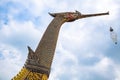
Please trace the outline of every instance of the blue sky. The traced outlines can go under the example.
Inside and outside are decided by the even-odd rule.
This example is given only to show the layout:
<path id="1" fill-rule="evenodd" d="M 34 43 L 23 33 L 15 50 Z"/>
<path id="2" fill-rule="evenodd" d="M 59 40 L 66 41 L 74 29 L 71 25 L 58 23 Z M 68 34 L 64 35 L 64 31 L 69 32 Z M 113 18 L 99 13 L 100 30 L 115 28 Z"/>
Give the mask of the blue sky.
<path id="1" fill-rule="evenodd" d="M 24 64 L 28 54 L 27 46 L 29 45 L 33 50 L 35 50 L 44 32 L 48 25 L 52 20 L 53 18 L 47 13 L 50 12 L 62 12 L 73 11 L 77 10 L 84 14 L 91 13 L 107 12 L 108 10 L 111 14 L 106 16 L 95 17 L 83 19 L 78 20 L 71 23 L 66 23 L 62 25 L 59 36 L 56 49 L 54 58 L 49 79 L 50 80 L 120 80 L 120 45 L 120 27 L 119 23 L 120 19 L 120 5 L 120 0 L 75 0 L 68 0 L 70 1 L 64 0 L 49 0 L 51 1 L 45 0 L 41 0 L 43 1 L 37 0 L 1 0 L 0 3 L 0 65 L 0 80 L 9 80 L 18 73 Z M 109 30 L 110 26 L 112 26 L 118 35 L 118 44 L 116 45 L 113 43 L 110 37 L 110 33 Z"/>

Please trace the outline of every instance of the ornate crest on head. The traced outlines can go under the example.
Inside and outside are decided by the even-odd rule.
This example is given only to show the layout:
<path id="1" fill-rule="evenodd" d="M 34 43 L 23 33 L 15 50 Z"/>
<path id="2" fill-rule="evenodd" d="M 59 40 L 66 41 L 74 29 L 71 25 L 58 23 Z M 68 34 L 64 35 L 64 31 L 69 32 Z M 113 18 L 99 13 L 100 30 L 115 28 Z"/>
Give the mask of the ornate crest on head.
<path id="1" fill-rule="evenodd" d="M 65 22 L 71 22 L 79 18 L 80 15 L 81 17 L 81 13 L 80 12 L 76 10 L 75 12 L 70 12 L 58 13 L 48 13 L 53 17 L 57 17 L 55 16 L 63 17 L 64 20 L 65 18 Z"/>

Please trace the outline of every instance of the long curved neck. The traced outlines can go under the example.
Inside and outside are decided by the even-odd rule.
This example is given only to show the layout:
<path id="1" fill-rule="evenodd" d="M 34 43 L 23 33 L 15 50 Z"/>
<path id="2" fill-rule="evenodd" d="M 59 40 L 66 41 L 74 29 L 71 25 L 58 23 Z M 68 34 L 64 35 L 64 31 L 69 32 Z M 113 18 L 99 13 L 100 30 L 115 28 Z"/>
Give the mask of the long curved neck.
<path id="1" fill-rule="evenodd" d="M 41 39 L 40 44 L 39 42 L 37 49 L 36 47 L 35 53 L 41 55 L 42 51 L 43 53 L 44 54 L 49 54 L 49 56 L 52 52 L 53 54 L 55 49 L 58 36 L 61 25 L 64 23 L 64 19 L 61 17 L 55 17 L 49 25 L 44 33 L 43 37 Z"/>
<path id="2" fill-rule="evenodd" d="M 35 54 L 39 56 L 40 60 L 40 64 L 43 66 L 48 67 L 46 68 L 50 68 L 54 54 L 56 46 L 58 36 L 61 25 L 64 23 L 64 19 L 61 17 L 55 17 L 49 25 L 46 30 L 37 48 L 36 49 Z"/>
<path id="3" fill-rule="evenodd" d="M 36 47 L 35 53 L 39 58 L 39 63 L 41 67 L 41 69 L 44 68 L 48 69 L 47 70 L 47 74 L 49 75 L 52 62 L 55 50 L 58 37 L 59 31 L 61 26 L 64 22 L 64 19 L 63 18 L 58 16 L 59 17 L 55 17 L 49 25 L 46 30 L 42 38 L 41 39 L 40 44 L 39 42 L 37 49 Z"/>

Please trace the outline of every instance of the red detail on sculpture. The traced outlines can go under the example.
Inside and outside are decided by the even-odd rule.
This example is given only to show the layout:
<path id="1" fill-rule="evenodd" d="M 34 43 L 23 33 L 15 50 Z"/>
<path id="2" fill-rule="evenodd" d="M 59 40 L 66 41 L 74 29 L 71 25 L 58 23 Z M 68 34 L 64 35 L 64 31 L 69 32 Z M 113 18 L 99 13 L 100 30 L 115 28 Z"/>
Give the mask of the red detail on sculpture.
<path id="1" fill-rule="evenodd" d="M 69 13 L 67 14 L 67 18 L 72 19 L 74 19 L 75 16 L 73 14 Z"/>

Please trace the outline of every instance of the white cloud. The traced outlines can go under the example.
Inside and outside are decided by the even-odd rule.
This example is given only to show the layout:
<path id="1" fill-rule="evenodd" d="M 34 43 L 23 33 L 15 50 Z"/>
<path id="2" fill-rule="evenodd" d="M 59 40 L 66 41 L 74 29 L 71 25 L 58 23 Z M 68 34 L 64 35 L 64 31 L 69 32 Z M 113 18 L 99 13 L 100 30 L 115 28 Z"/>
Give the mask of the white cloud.
<path id="1" fill-rule="evenodd" d="M 106 75 L 109 70 L 109 67 L 114 65 L 112 63 L 112 62 L 109 58 L 105 57 L 103 58 L 102 58 L 100 62 L 97 63 L 94 67 L 95 70 L 102 75 Z"/>
<path id="2" fill-rule="evenodd" d="M 116 77 L 115 80 L 120 80 L 120 65 L 115 65 L 115 73 Z"/>
<path id="3" fill-rule="evenodd" d="M 0 69 L 0 76 L 1 80 L 9 80 L 14 76 L 12 75 L 16 75 L 21 68 L 21 65 L 24 63 L 21 63 L 25 60 L 22 60 L 22 57 L 20 52 L 17 52 L 19 51 L 9 46 L 8 48 L 8 45 L 2 45 L 1 43 L 0 48 L 0 52 L 2 56 L 0 57 L 3 57 L 0 61 L 1 66 L 0 67 L 1 71 Z"/>
<path id="4" fill-rule="evenodd" d="M 96 11 L 109 11 L 110 15 L 103 18 L 103 17 L 100 19 L 104 20 L 104 19 L 108 21 L 115 20 L 117 17 L 117 15 L 119 11 L 118 12 L 119 7 L 119 3 L 118 5 L 117 1 L 109 0 L 106 0 L 102 1 L 94 1 L 95 5 Z M 102 7 L 101 8 L 101 6 L 102 6 Z"/>
<path id="5" fill-rule="evenodd" d="M 74 68 L 73 64 L 76 65 L 77 61 L 77 59 L 74 54 L 70 53 L 72 52 L 67 51 L 61 47 L 63 46 L 59 44 L 58 45 L 56 53 L 54 57 L 53 66 L 52 64 L 52 69 L 49 80 L 61 80 L 60 77 L 67 74 L 69 75 L 73 74 L 75 77 L 76 72 L 73 68 L 72 70 L 73 66 Z"/>
<path id="6" fill-rule="evenodd" d="M 4 25 L 1 29 L 0 32 L 1 32 L 0 36 L 1 34 L 1 42 L 4 42 L 5 44 L 5 42 L 12 45 L 13 46 L 15 46 L 14 43 L 18 43 L 18 44 L 17 48 L 19 46 L 20 48 L 20 44 L 21 42 L 21 44 L 24 43 L 24 46 L 21 46 L 22 47 L 26 47 L 28 45 L 36 47 L 35 46 L 37 45 L 32 45 L 38 42 L 41 36 L 42 28 L 40 33 L 40 31 L 39 31 L 31 21 L 26 22 L 22 23 L 17 22 L 13 20 L 11 20 L 8 25 Z"/>

